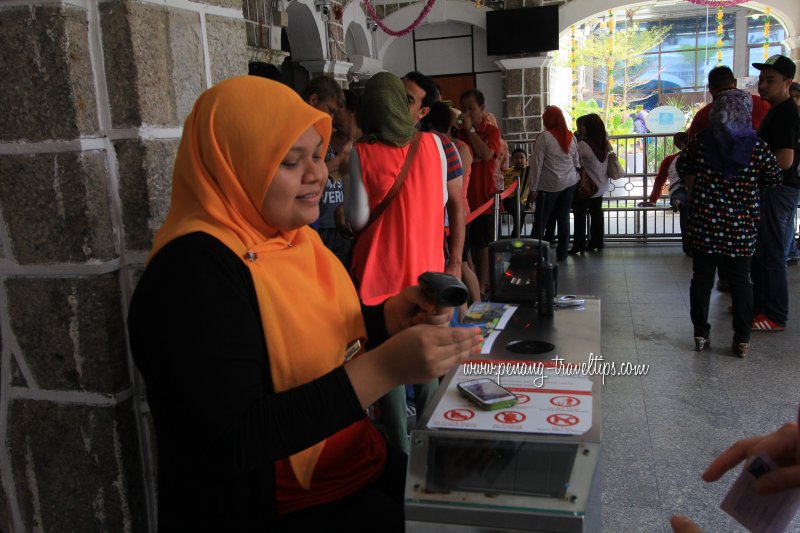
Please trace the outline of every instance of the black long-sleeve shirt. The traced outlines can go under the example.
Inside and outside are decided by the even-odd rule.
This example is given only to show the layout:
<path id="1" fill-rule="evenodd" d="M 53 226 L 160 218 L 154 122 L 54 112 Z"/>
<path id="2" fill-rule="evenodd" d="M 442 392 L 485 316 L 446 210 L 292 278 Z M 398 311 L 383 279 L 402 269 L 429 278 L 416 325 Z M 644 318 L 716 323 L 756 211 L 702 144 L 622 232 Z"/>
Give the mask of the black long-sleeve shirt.
<path id="1" fill-rule="evenodd" d="M 274 462 L 304 449 L 363 418 L 365 414 L 342 366 L 308 384 L 275 394 L 255 289 L 248 267 L 218 239 L 204 233 L 192 233 L 169 242 L 150 262 L 133 295 L 128 322 L 132 354 L 146 384 L 147 396 L 156 429 L 158 460 L 158 511 L 159 531 L 264 531 L 275 521 L 275 489 Z M 382 307 L 363 308 L 372 345 L 386 337 Z M 313 324 L 309 324 L 309 335 L 313 335 Z"/>

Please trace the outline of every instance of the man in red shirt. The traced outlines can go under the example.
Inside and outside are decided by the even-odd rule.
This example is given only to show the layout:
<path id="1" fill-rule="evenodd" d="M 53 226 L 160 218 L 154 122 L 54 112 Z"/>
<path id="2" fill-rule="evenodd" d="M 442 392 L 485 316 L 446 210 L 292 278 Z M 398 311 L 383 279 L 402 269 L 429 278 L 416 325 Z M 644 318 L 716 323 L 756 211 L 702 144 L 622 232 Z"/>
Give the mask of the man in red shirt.
<path id="1" fill-rule="evenodd" d="M 712 97 L 712 101 L 698 111 L 695 115 L 687 132 L 690 139 L 705 129 L 710 126 L 710 114 L 713 104 L 713 99 L 717 97 L 722 92 L 736 88 L 737 82 L 730 68 L 726 66 L 719 66 L 712 69 L 708 75 L 708 90 Z M 751 95 L 753 100 L 752 113 L 752 123 L 753 129 L 757 130 L 770 108 L 769 103 L 763 100 L 757 95 Z"/>
<path id="2" fill-rule="evenodd" d="M 469 89 L 462 94 L 460 98 L 462 113 L 460 117 L 461 123 L 457 137 L 469 145 L 474 155 L 467 195 L 470 211 L 474 213 L 479 207 L 491 199 L 497 191 L 494 179 L 501 139 L 499 129 L 486 121 L 484 117 L 485 101 L 483 93 L 476 89 Z M 494 216 L 485 212 L 475 218 L 469 232 L 470 247 L 476 264 L 478 277 L 482 290 L 487 290 L 489 282 L 489 269 L 488 244 L 494 240 Z"/>

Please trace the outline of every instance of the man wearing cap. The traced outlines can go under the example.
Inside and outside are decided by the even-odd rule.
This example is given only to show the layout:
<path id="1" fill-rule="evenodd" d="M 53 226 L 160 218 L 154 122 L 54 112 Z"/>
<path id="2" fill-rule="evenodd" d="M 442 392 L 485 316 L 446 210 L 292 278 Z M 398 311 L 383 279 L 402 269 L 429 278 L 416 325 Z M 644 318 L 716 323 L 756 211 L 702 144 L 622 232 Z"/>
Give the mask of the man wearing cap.
<path id="1" fill-rule="evenodd" d="M 757 247 L 753 258 L 754 308 L 753 331 L 784 331 L 788 316 L 788 287 L 786 271 L 786 244 L 789 230 L 793 232 L 792 216 L 800 200 L 800 177 L 797 172 L 800 159 L 800 117 L 796 105 L 789 92 L 796 70 L 795 64 L 787 56 L 773 55 L 763 63 L 753 63 L 754 67 L 760 71 L 758 90 L 760 96 L 772 106 L 758 129 L 758 134 L 769 146 L 783 172 L 783 184 L 762 192 L 761 213 Z"/>

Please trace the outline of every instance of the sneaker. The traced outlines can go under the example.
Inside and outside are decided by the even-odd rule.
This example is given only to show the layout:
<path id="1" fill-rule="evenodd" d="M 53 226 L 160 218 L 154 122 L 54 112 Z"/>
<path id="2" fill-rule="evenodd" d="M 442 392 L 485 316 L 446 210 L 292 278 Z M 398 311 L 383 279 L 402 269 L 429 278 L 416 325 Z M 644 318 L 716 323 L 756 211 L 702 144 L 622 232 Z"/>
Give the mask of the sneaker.
<path id="1" fill-rule="evenodd" d="M 697 352 L 702 352 L 706 350 L 706 349 L 710 347 L 710 337 L 695 336 L 694 339 Z"/>
<path id="2" fill-rule="evenodd" d="M 752 329 L 755 331 L 774 331 L 779 332 L 785 330 L 785 326 L 778 324 L 772 320 L 766 315 L 764 313 L 760 313 L 753 318 Z"/>
<path id="3" fill-rule="evenodd" d="M 732 341 L 732 350 L 734 354 L 740 358 L 744 358 L 748 355 L 750 346 L 750 344 L 748 343 Z"/>

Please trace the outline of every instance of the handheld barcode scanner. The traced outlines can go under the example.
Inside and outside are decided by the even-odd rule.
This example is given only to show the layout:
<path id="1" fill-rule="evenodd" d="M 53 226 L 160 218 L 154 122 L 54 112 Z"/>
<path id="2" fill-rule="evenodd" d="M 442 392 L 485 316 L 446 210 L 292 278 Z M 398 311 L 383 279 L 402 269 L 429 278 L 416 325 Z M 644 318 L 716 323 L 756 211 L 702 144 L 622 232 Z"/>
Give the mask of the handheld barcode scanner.
<path id="1" fill-rule="evenodd" d="M 435 301 L 438 307 L 457 307 L 462 305 L 468 301 L 468 291 L 466 286 L 458 279 L 448 274 L 433 272 L 425 272 L 418 277 L 419 286 L 428 297 Z"/>

